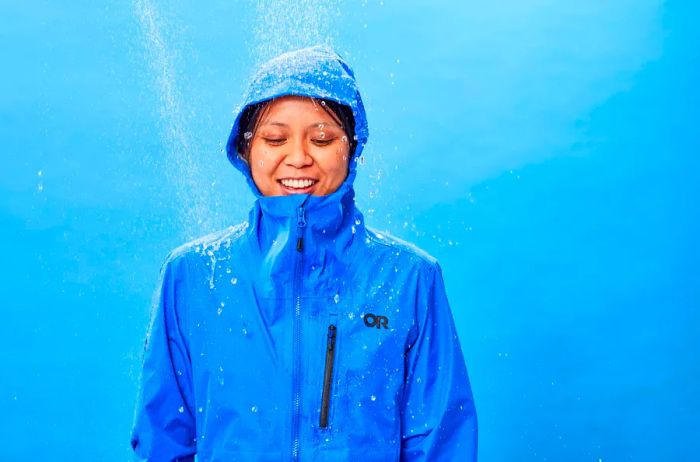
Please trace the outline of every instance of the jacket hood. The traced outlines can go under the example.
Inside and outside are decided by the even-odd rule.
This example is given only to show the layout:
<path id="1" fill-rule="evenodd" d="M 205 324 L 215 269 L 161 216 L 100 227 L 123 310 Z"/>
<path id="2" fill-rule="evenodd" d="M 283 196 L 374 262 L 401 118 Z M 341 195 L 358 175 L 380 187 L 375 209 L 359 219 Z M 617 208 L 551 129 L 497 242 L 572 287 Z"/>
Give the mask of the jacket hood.
<path id="1" fill-rule="evenodd" d="M 348 176 L 339 189 L 351 189 L 356 173 L 356 163 L 368 138 L 368 129 L 365 111 L 352 69 L 337 53 L 327 46 L 315 46 L 285 53 L 263 64 L 252 79 L 244 96 L 242 103 L 235 112 L 236 116 L 226 146 L 227 158 L 243 174 L 256 197 L 260 198 L 262 195 L 253 181 L 249 166 L 239 155 L 237 148 L 241 117 L 247 107 L 271 99 L 289 95 L 304 96 L 332 100 L 351 108 L 355 121 L 355 135 L 357 144 L 350 160 Z"/>

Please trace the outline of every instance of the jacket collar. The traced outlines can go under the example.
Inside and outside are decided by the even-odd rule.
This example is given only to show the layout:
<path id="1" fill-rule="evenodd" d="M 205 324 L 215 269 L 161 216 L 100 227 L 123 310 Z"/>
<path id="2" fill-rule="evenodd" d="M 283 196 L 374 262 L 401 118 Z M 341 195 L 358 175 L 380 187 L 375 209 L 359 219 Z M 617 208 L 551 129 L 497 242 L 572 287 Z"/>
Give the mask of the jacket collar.
<path id="1" fill-rule="evenodd" d="M 294 269 L 299 257 L 303 257 L 303 264 L 300 268 L 303 292 L 310 296 L 327 295 L 337 289 L 337 282 L 347 278 L 347 267 L 354 258 L 358 240 L 365 234 L 362 214 L 355 208 L 353 187 L 347 181 L 335 192 L 326 196 L 299 195 L 259 197 L 249 215 L 249 235 L 254 252 L 259 256 L 263 296 L 288 297 L 296 274 Z M 298 247 L 300 236 L 303 240 L 301 251 Z"/>
<path id="2" fill-rule="evenodd" d="M 351 182 L 345 181 L 335 192 L 324 196 L 313 196 L 309 194 L 297 194 L 285 196 L 259 196 L 251 212 L 250 222 L 256 229 L 257 241 L 261 248 L 280 244 L 278 238 L 286 236 L 285 242 L 303 236 L 306 253 L 322 246 L 330 247 L 335 252 L 343 252 L 351 242 L 354 234 L 362 223 L 360 212 L 356 209 L 354 200 L 355 194 Z"/>

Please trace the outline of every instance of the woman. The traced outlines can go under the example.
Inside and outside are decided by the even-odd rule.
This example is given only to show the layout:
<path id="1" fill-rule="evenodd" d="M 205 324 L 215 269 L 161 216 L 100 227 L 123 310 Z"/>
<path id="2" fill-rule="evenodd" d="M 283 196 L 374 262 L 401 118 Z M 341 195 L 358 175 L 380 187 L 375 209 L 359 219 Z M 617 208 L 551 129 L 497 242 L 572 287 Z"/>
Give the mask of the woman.
<path id="1" fill-rule="evenodd" d="M 329 48 L 315 47 L 284 54 L 263 65 L 254 79 L 232 129 L 227 146 L 228 158 L 245 176 L 257 199 L 247 222 L 174 250 L 163 267 L 161 292 L 147 337 L 142 382 L 131 443 L 140 460 L 159 461 L 212 461 L 343 461 L 429 461 L 476 460 L 477 424 L 470 386 L 438 263 L 430 256 L 408 244 L 365 227 L 363 217 L 354 204 L 353 182 L 357 163 L 368 135 L 365 113 L 351 68 Z"/>

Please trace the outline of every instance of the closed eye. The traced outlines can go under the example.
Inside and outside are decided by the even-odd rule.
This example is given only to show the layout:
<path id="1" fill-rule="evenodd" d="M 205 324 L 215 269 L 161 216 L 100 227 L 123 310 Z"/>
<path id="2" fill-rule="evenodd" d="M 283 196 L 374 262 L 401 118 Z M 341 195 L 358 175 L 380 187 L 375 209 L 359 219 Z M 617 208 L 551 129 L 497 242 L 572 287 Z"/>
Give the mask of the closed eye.
<path id="1" fill-rule="evenodd" d="M 286 140 L 285 138 L 263 138 L 263 140 L 267 143 L 271 145 L 275 145 L 275 146 L 283 144 Z"/>
<path id="2" fill-rule="evenodd" d="M 319 146 L 326 146 L 330 145 L 334 140 L 335 142 L 335 138 L 327 139 L 323 138 L 325 139 L 312 139 L 311 141 L 315 144 Z"/>

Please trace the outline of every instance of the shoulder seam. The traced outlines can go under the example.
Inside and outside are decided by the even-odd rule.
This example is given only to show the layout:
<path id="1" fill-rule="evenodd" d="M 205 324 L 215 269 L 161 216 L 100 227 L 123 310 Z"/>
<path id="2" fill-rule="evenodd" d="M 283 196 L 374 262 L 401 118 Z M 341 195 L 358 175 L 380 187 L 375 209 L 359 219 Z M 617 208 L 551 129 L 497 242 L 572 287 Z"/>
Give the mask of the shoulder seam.
<path id="1" fill-rule="evenodd" d="M 246 221 L 236 225 L 230 226 L 221 230 L 213 232 L 177 246 L 168 253 L 166 261 L 169 262 L 193 252 L 200 254 L 210 248 L 216 251 L 220 246 L 229 244 L 243 236 L 244 232 L 249 226 L 248 222 Z"/>
<path id="2" fill-rule="evenodd" d="M 433 267 L 439 263 L 436 258 L 424 250 L 404 240 L 387 233 L 378 231 L 370 227 L 365 226 L 367 233 L 367 239 L 371 240 L 374 243 L 379 244 L 385 247 L 400 250 L 411 254 L 421 260 L 425 262 L 428 266 Z M 388 242 L 378 238 L 373 234 L 379 234 L 388 236 L 392 240 L 396 243 Z"/>

